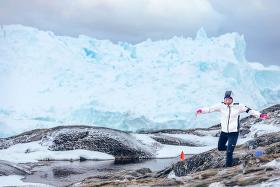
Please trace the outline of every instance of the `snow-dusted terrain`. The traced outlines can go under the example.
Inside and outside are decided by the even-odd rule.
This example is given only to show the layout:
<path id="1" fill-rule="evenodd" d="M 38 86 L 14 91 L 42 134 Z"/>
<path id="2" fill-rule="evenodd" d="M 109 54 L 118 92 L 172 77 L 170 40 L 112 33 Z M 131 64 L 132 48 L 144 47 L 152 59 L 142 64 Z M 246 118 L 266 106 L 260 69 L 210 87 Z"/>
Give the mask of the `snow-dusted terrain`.
<path id="1" fill-rule="evenodd" d="M 161 131 L 153 131 L 140 134 L 135 132 L 130 134 L 117 130 L 97 127 L 78 126 L 58 127 L 51 129 L 44 129 L 35 131 L 27 132 L 23 134 L 5 139 L 0 139 L 0 150 L 1 160 L 4 160 L 16 163 L 21 163 L 34 162 L 48 160 L 80 160 L 81 158 L 91 160 L 105 160 L 125 157 L 130 157 L 135 159 L 142 158 L 160 158 L 179 157 L 182 150 L 187 155 L 192 155 L 201 153 L 217 147 L 218 135 L 221 127 L 217 126 L 209 128 L 202 128 L 186 130 L 179 130 L 168 129 Z M 237 143 L 239 145 L 243 144 L 259 136 L 275 132 L 280 132 L 279 121 L 280 105 L 276 105 L 262 111 L 272 116 L 267 120 L 260 120 L 252 116 L 242 119 L 240 137 Z M 155 137 L 160 137 L 164 139 L 170 142 L 164 142 L 160 141 Z"/>
<path id="2" fill-rule="evenodd" d="M 225 90 L 230 89 L 235 92 L 235 100 L 243 103 L 253 108 L 258 109 L 269 104 L 279 103 L 280 94 L 280 68 L 276 66 L 265 67 L 258 63 L 249 63 L 246 59 L 246 43 L 243 36 L 237 33 L 229 33 L 216 37 L 208 37 L 203 29 L 199 30 L 195 39 L 182 37 L 174 37 L 168 40 L 153 41 L 149 40 L 136 44 L 131 44 L 123 42 L 116 43 L 106 40 L 99 40 L 81 35 L 77 38 L 64 36 L 58 36 L 49 31 L 41 31 L 35 28 L 18 25 L 2 25 L 0 31 L 0 136 L 4 137 L 35 128 L 52 127 L 58 125 L 79 124 L 105 126 L 123 130 L 206 127 L 217 122 L 219 117 L 212 115 L 196 119 L 193 114 L 195 109 L 202 106 L 215 104 L 221 101 Z"/>
<path id="3" fill-rule="evenodd" d="M 24 143 L 14 145 L 6 149 L 0 150 L 1 160 L 4 160 L 16 163 L 24 163 L 41 161 L 56 160 L 56 161 L 63 160 L 67 161 L 68 160 L 74 160 L 79 161 L 81 157 L 85 159 L 92 160 L 107 160 L 114 159 L 114 156 L 105 153 L 94 151 L 85 150 L 79 149 L 64 151 L 53 151 L 49 150 L 47 146 L 43 145 L 38 141 L 34 142 Z M 156 153 L 154 158 L 165 158 L 176 157 L 180 155 L 181 151 L 184 151 L 184 153 L 189 155 L 196 154 L 203 152 L 216 147 L 216 145 L 218 138 L 216 137 L 208 137 L 209 141 L 208 145 L 201 147 L 178 146 L 172 145 L 164 145 L 157 142 L 148 136 L 150 135 L 135 134 L 135 135 L 139 141 L 146 143 L 147 146 L 155 147 Z M 181 137 L 189 138 L 189 135 L 185 134 L 177 135 Z M 150 142 L 148 144 L 147 142 L 150 138 Z M 198 135 L 196 138 L 199 139 Z"/>
<path id="4" fill-rule="evenodd" d="M 57 127 L 49 129 L 39 129 L 23 133 L 12 137 L 0 139 L 0 153 L 1 157 L 0 164 L 1 169 L 0 179 L 4 185 L 13 184 L 21 184 L 21 176 L 12 176 L 12 174 L 30 176 L 27 181 L 34 182 L 40 182 L 53 185 L 56 181 L 48 182 L 52 177 L 46 174 L 47 179 L 39 179 L 37 177 L 49 172 L 53 166 L 47 160 L 56 161 L 72 161 L 101 160 L 124 159 L 131 157 L 136 159 L 141 158 L 165 158 L 174 157 L 175 165 L 169 166 L 162 171 L 170 171 L 170 168 L 175 171 L 176 176 L 172 175 L 172 172 L 168 175 L 170 180 L 173 178 L 178 179 L 178 171 L 188 172 L 199 167 L 198 171 L 213 168 L 221 168 L 224 162 L 225 153 L 217 150 L 217 145 L 220 128 L 219 124 L 209 128 L 183 129 L 168 129 L 149 131 L 144 131 L 141 133 L 129 133 L 113 129 L 99 127 L 83 126 L 71 126 Z M 263 184 L 278 184 L 279 179 L 274 177 L 279 169 L 279 161 L 278 157 L 280 136 L 279 137 L 280 127 L 279 125 L 280 105 L 275 105 L 261 111 L 270 115 L 269 119 L 263 120 L 250 116 L 241 120 L 240 138 L 238 140 L 235 156 L 244 161 L 248 157 L 253 160 L 256 159 L 255 152 L 262 151 L 269 160 L 263 160 L 266 167 L 274 167 L 275 169 L 267 170 L 274 175 L 269 180 L 265 179 Z M 61 179 L 60 183 L 71 184 L 71 176 L 75 176 L 79 178 L 79 173 L 85 177 L 97 174 L 95 173 L 90 174 L 88 170 L 77 168 L 73 165 L 69 168 L 70 162 L 68 162 L 62 166 L 56 166 L 57 170 L 51 172 L 60 175 L 65 175 L 69 177 Z M 114 170 L 111 174 L 103 173 L 106 179 L 114 181 L 119 175 L 124 176 L 131 176 L 128 171 L 122 171 L 125 173 L 118 173 Z M 183 150 L 186 155 L 184 161 L 178 162 L 180 159 L 179 155 Z M 186 167 L 180 167 L 181 163 L 191 163 Z M 39 169 L 41 165 L 50 170 Z M 31 171 L 36 173 L 33 180 Z M 158 182 L 158 178 L 153 178 L 154 182 Z M 232 169 L 240 169 L 241 165 Z M 192 167 L 192 164 L 197 165 L 197 167 Z M 110 165 L 105 169 L 110 169 Z M 244 180 L 248 178 L 244 175 Z M 187 177 L 182 179 L 187 181 Z M 1 176 L 1 175 L 11 175 L 9 176 Z M 77 182 L 81 180 L 75 180 L 73 181 Z M 212 184 L 215 185 L 215 179 Z M 251 162 L 248 162 L 250 167 Z M 111 180 L 110 176 L 113 175 Z"/>
<path id="5" fill-rule="evenodd" d="M 1 160 L 5 160 L 10 161 L 16 163 L 21 163 L 42 161 L 47 160 L 80 160 L 81 157 L 90 160 L 109 160 L 114 159 L 114 156 L 102 152 L 85 150 L 80 149 L 64 151 L 53 151 L 49 150 L 47 146 L 43 145 L 38 141 L 37 142 L 33 142 L 14 145 L 6 149 L 0 150 Z M 155 158 L 162 158 L 179 157 L 182 150 L 187 155 L 198 154 L 209 150 L 217 147 L 218 137 L 214 137 L 210 135 L 202 136 L 204 137 L 188 134 L 166 134 L 162 133 L 165 135 L 180 138 L 182 138 L 187 140 L 200 142 L 203 141 L 206 145 L 197 147 L 187 146 L 171 145 L 167 145 L 161 144 L 156 141 L 150 137 L 150 134 L 133 134 L 134 137 L 148 146 L 154 147 L 156 151 Z M 261 135 L 266 134 L 272 132 L 280 132 L 280 127 L 274 124 L 258 124 L 251 127 L 252 132 L 251 132 L 244 138 L 238 139 L 238 145 L 242 144 L 249 140 L 253 139 L 256 134 Z"/>

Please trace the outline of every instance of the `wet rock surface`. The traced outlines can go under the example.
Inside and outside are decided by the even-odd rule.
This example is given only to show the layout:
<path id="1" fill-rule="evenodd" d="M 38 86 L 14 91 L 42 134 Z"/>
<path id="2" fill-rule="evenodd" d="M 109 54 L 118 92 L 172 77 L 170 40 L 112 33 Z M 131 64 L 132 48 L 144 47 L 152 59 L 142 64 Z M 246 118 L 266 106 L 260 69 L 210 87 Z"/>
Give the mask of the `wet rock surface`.
<path id="1" fill-rule="evenodd" d="M 6 161 L 0 160 L 0 176 L 17 175 L 24 175 L 31 174 L 30 169 L 31 171 L 31 168 L 27 166 L 21 165 Z"/>
<path id="2" fill-rule="evenodd" d="M 52 174 L 53 172 L 54 177 L 65 177 L 71 175 L 75 175 L 84 173 L 82 172 L 84 171 L 80 171 L 76 169 L 64 167 L 56 167 L 52 169 Z"/>

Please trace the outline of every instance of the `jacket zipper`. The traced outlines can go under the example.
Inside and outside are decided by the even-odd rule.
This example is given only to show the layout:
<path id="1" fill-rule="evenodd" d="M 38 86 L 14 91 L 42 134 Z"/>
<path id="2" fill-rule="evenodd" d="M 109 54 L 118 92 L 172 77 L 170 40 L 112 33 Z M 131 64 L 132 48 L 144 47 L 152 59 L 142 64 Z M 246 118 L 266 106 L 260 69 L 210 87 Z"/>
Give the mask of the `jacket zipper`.
<path id="1" fill-rule="evenodd" d="M 229 110 L 228 121 L 227 128 L 229 134 L 229 122 L 230 118 L 231 110 L 230 106 L 228 106 Z"/>

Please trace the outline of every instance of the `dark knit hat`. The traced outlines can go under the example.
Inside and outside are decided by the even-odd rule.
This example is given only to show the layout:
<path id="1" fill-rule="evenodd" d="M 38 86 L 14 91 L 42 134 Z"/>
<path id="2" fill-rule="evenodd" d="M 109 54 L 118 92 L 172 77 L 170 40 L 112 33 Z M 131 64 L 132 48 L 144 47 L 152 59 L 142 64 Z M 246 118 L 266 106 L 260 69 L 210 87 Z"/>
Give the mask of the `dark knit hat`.
<path id="1" fill-rule="evenodd" d="M 225 94 L 224 99 L 227 98 L 233 99 L 233 92 L 231 91 L 226 91 Z"/>

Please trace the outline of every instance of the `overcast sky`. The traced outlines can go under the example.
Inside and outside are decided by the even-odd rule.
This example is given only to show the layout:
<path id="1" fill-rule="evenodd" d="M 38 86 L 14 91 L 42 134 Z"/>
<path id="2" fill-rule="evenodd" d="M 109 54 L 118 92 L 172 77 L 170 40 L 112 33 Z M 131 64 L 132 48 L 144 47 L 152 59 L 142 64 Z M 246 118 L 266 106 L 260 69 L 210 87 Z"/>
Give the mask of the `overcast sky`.
<path id="1" fill-rule="evenodd" d="M 155 40 L 169 38 L 175 35 L 184 36 L 195 36 L 196 32 L 200 27 L 204 27 L 209 36 L 216 36 L 228 32 L 238 32 L 245 35 L 247 46 L 247 59 L 250 61 L 256 61 L 267 65 L 274 64 L 280 65 L 280 7 L 280 0 L 0 0 L 0 24 L 21 24 L 35 27 L 45 30 L 50 30 L 59 35 L 66 35 L 75 36 L 83 34 L 100 39 L 109 39 L 113 41 L 125 41 L 133 43 L 140 42 L 148 38 Z"/>

